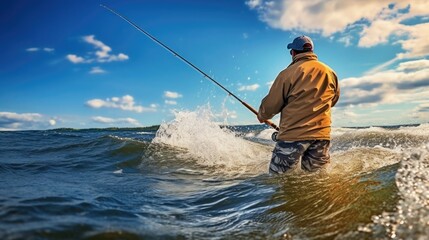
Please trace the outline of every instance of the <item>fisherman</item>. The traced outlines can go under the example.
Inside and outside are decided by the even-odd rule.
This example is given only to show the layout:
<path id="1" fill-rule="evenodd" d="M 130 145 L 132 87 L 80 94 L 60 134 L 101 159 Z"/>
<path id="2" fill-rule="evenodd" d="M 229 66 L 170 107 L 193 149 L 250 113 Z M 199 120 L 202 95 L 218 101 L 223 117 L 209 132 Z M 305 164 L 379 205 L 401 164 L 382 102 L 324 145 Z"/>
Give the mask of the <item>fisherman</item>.
<path id="1" fill-rule="evenodd" d="M 301 169 L 312 172 L 322 169 L 330 160 L 329 150 L 330 146 L 331 118 L 331 108 L 338 102 L 340 91 L 336 74 L 330 67 L 318 60 L 317 55 L 313 52 L 314 44 L 308 36 L 298 36 L 287 47 L 292 57 L 292 63 L 285 69 L 281 71 L 273 83 L 268 94 L 261 102 L 257 117 L 262 124 L 280 112 L 280 129 L 276 137 L 277 141 L 272 156 L 269 168 L 269 173 L 284 173 L 297 168 L 299 162 L 301 159 Z"/>

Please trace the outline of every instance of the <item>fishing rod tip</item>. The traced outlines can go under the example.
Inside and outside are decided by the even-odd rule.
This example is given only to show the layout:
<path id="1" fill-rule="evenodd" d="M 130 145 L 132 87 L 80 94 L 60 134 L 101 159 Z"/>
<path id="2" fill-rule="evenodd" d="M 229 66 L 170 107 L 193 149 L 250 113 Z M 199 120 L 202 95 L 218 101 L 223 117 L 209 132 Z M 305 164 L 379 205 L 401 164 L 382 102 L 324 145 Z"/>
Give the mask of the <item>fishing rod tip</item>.
<path id="1" fill-rule="evenodd" d="M 104 4 L 100 4 L 99 6 L 111 11 L 112 11 L 111 8 Z"/>

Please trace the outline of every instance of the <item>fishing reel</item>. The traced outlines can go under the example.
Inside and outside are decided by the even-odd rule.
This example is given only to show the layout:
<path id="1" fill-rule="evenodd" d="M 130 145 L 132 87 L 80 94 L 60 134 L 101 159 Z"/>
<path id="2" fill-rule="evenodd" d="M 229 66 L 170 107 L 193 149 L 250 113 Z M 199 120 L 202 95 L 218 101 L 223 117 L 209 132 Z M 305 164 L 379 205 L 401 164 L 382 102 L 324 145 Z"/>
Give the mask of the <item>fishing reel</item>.
<path id="1" fill-rule="evenodd" d="M 273 132 L 271 136 L 271 139 L 275 142 L 279 141 L 277 140 L 278 132 Z"/>

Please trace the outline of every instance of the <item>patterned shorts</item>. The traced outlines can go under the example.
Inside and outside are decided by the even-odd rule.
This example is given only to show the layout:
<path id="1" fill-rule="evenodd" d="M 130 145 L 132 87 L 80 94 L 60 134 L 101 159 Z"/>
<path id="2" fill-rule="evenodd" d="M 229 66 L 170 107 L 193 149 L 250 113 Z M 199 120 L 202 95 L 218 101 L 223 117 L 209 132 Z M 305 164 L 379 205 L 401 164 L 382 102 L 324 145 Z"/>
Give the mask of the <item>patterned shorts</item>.
<path id="1" fill-rule="evenodd" d="M 329 153 L 330 141 L 328 140 L 308 140 L 304 141 L 298 141 L 292 142 L 278 141 L 273 151 L 272 157 L 269 168 L 269 172 L 278 174 L 293 170 L 297 168 L 300 158 L 301 160 L 301 169 L 312 172 L 316 171 L 319 169 L 323 168 L 326 164 L 330 162 L 330 157 Z"/>

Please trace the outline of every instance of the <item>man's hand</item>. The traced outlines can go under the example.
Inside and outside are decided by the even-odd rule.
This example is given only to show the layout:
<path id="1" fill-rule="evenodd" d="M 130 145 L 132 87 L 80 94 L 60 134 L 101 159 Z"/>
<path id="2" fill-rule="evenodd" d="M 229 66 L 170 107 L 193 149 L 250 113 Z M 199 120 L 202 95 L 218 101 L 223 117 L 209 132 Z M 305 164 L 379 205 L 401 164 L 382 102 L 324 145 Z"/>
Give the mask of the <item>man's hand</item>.
<path id="1" fill-rule="evenodd" d="M 264 123 L 267 119 L 262 118 L 259 113 L 257 116 L 257 118 L 260 123 Z"/>

